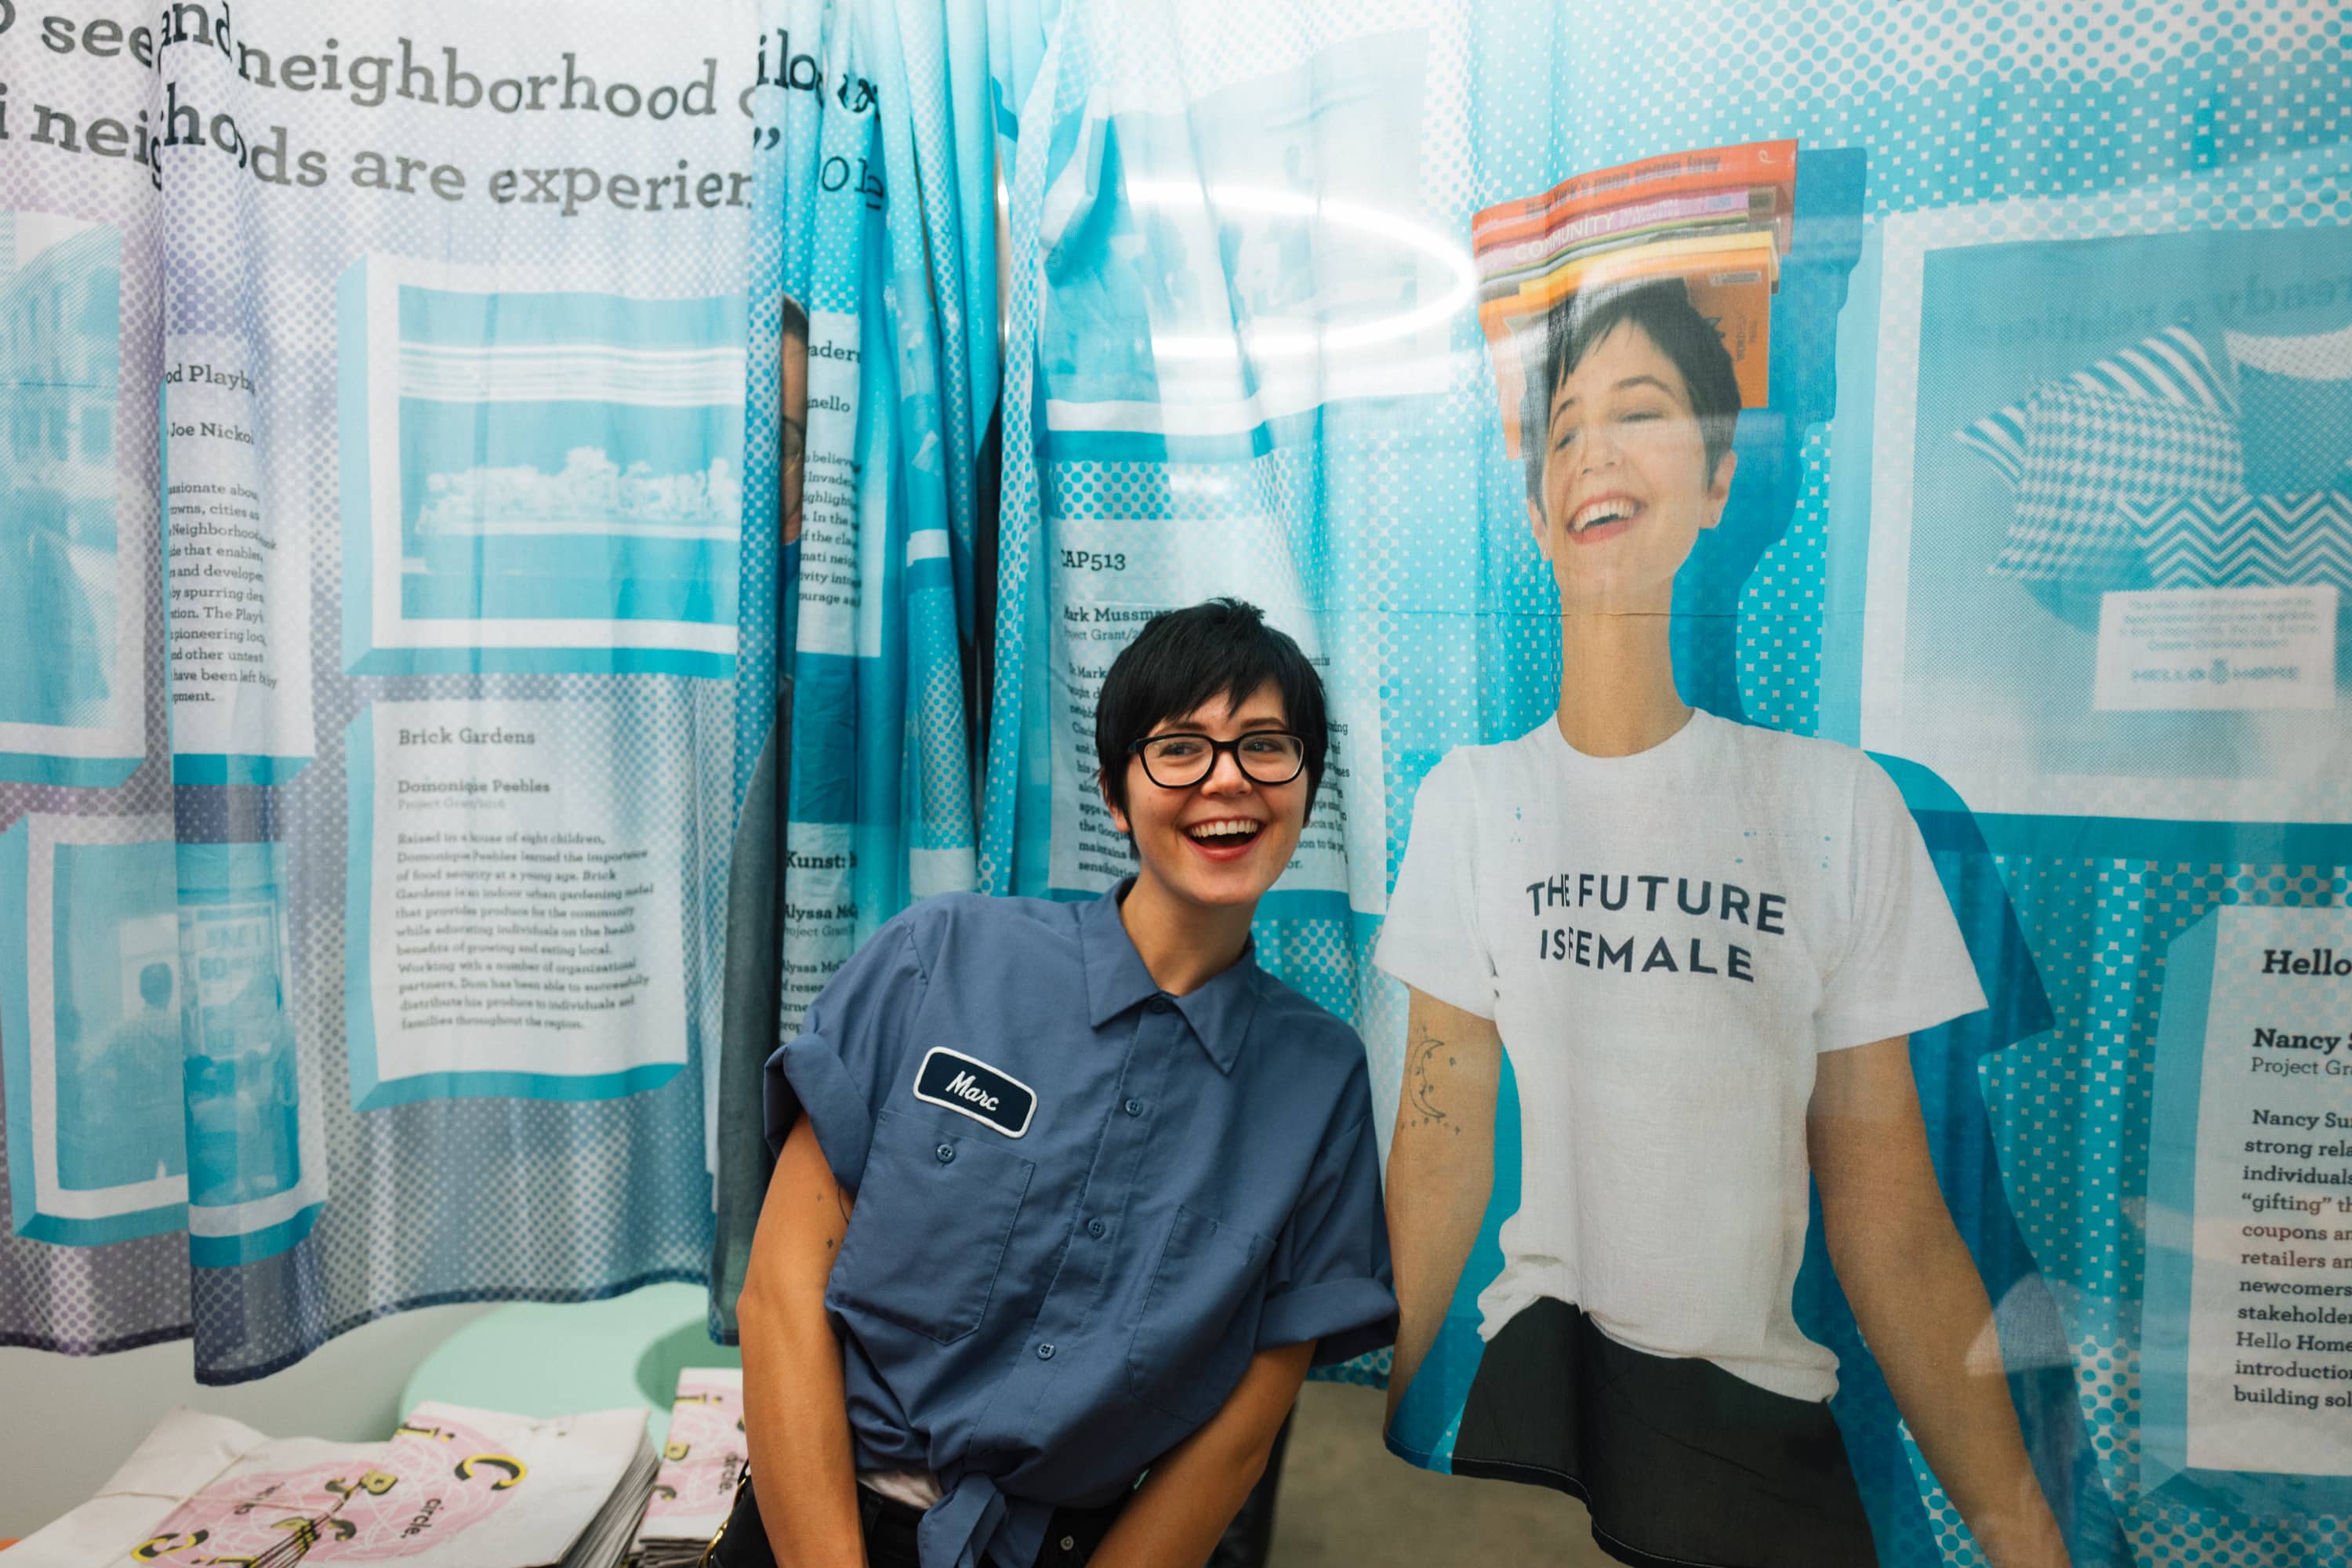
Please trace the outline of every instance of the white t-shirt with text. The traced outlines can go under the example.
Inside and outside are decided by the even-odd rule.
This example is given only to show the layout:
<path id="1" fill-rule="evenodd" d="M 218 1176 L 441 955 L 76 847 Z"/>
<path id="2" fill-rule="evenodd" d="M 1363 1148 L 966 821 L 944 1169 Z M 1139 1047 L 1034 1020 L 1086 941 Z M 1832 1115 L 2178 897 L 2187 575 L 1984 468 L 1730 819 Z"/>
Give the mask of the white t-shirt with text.
<path id="1" fill-rule="evenodd" d="M 1516 1077 L 1522 1111 L 1520 1206 L 1500 1229 L 1505 1268 L 1478 1300 L 1486 1340 L 1538 1297 L 1577 1304 L 1616 1342 L 1660 1356 L 1704 1358 L 1770 1392 L 1817 1402 L 1836 1392 L 1836 1356 L 1800 1332 L 1790 1306 L 1809 1217 L 1806 1113 L 1819 1054 L 1916 1032 L 1985 1006 L 1985 998 L 1919 833 L 1891 779 L 1858 750 L 1695 713 L 1672 738 L 1632 757 L 1590 757 L 1572 749 L 1551 720 L 1515 742 L 1455 749 L 1423 781 L 1376 962 L 1391 975 L 1442 1002 L 1495 1021 Z"/>

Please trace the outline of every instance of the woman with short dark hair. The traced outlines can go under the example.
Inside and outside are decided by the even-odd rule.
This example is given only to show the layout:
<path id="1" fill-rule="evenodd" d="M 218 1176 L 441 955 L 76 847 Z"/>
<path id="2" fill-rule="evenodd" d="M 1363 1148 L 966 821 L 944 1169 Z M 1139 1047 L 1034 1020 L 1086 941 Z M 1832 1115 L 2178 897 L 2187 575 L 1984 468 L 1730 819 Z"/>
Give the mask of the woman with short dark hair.
<path id="1" fill-rule="evenodd" d="M 1250 918 L 1293 854 L 1323 770 L 1327 734 L 1320 682 L 1296 645 L 1247 605 L 1223 599 L 1155 616 L 1109 669 L 1097 710 L 1099 788 L 1135 850 L 1137 873 L 1092 903 L 949 895 L 920 902 L 878 931 L 812 1003 L 800 1034 L 770 1062 L 769 1138 L 779 1149 L 740 1304 L 751 1482 L 713 1562 L 908 1564 L 910 1568 L 1202 1563 L 1258 1479 L 1309 1363 L 1347 1359 L 1389 1342 L 1395 1322 L 1365 1061 L 1353 1030 L 1257 967 Z"/>
<path id="2" fill-rule="evenodd" d="M 1822 1240 L 1912 1437 L 1990 1559 L 2002 1568 L 2054 1568 L 2067 1557 L 2011 1406 L 1984 1286 L 1943 1202 L 1926 1140 L 1907 1038 L 1986 1005 L 1973 966 L 1917 827 L 1888 774 L 1856 750 L 1695 710 L 1679 694 L 1669 637 L 1675 577 L 1729 500 L 1739 395 L 1728 351 L 1677 279 L 1571 294 L 1547 319 L 1524 423 L 1528 526 L 1559 587 L 1562 670 L 1556 710 L 1518 739 L 1454 750 L 1423 779 L 1376 963 L 1409 989 L 1406 1076 L 1387 1172 L 1403 1312 L 1391 1394 L 1393 1411 L 1438 1337 L 1492 1192 L 1496 1107 L 1507 1049 L 1519 1101 L 1520 1204 L 1498 1232 L 1504 1267 L 1477 1299 L 1482 1348 L 1453 1436 L 1452 1473 L 1546 1483 L 1587 1500 L 1596 1541 L 1623 1562 L 1738 1568 L 1876 1561 L 1859 1489 L 1830 1405 L 1838 1358 L 1799 1325 L 1791 1300 L 1818 1190 Z"/>

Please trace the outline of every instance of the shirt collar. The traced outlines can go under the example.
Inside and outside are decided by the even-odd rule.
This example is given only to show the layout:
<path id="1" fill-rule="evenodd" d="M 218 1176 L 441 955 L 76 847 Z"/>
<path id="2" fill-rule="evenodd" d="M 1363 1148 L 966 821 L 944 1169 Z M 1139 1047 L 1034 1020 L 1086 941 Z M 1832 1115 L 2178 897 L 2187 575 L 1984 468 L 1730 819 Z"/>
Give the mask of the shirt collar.
<path id="1" fill-rule="evenodd" d="M 1081 916 L 1080 930 L 1091 1026 L 1097 1029 L 1120 1014 L 1161 994 L 1125 931 L 1118 906 L 1135 879 L 1130 876 L 1097 900 Z M 1189 994 L 1171 998 L 1190 1026 L 1195 1039 L 1221 1072 L 1230 1076 L 1254 1016 L 1259 993 L 1254 938 L 1234 964 Z"/>

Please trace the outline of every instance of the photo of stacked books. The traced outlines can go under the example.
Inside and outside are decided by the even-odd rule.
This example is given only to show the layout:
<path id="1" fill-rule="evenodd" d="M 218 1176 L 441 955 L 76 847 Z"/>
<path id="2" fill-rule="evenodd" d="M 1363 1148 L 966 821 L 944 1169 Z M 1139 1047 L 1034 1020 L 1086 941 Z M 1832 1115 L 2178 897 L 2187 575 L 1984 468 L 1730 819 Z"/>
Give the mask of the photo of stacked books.
<path id="1" fill-rule="evenodd" d="M 1477 313 L 1496 369 L 1507 450 L 1521 458 L 1519 425 L 1527 363 L 1541 354 L 1540 328 L 1553 305 L 1580 292 L 1667 277 L 1682 279 L 1698 311 L 1715 321 L 1733 359 L 1743 407 L 1761 407 L 1769 396 L 1769 309 L 1791 240 L 1797 143 L 1784 140 L 1675 153 L 1573 176 L 1540 194 L 1486 207 L 1472 219 L 1472 249 L 1479 280 Z"/>

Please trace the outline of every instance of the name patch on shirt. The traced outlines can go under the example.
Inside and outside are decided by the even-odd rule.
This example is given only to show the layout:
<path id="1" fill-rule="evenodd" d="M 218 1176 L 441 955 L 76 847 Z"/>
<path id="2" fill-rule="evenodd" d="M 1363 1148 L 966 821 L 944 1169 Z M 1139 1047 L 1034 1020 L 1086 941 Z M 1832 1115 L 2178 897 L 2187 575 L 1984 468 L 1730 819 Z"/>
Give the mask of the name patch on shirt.
<path id="1" fill-rule="evenodd" d="M 990 1065 L 945 1047 L 933 1047 L 923 1058 L 915 1087 L 916 1098 L 984 1122 L 1013 1138 L 1024 1136 L 1034 1112 L 1036 1098 L 1032 1089 Z"/>

